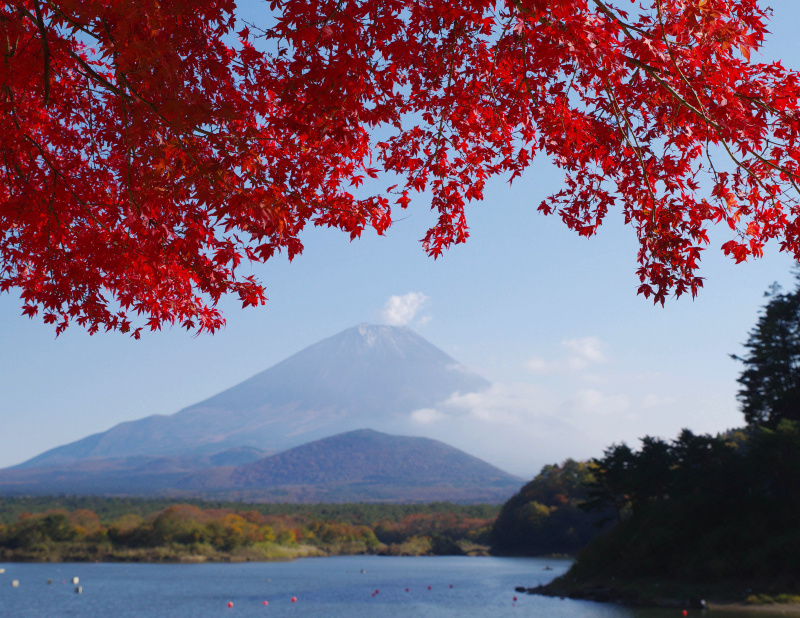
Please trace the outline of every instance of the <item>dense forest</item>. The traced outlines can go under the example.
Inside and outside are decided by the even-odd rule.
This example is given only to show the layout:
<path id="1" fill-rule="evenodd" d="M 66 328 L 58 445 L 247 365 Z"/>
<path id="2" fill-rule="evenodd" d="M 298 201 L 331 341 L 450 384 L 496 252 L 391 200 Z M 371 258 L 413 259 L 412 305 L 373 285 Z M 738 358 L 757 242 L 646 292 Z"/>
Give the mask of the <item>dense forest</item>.
<path id="1" fill-rule="evenodd" d="M 487 505 L 466 506 L 443 503 L 424 505 L 367 504 L 295 505 L 194 502 L 175 504 L 163 500 L 63 497 L 59 498 L 13 498 L 0 501 L 0 560 L 75 561 L 144 561 L 263 560 L 346 554 L 380 553 L 393 555 L 484 554 L 488 551 L 492 523 L 499 507 Z"/>
<path id="2" fill-rule="evenodd" d="M 637 452 L 621 444 L 608 449 L 595 468 L 595 481 L 588 489 L 591 498 L 585 505 L 614 511 L 618 523 L 607 534 L 599 536 L 581 552 L 569 575 L 551 589 L 591 595 L 612 583 L 622 597 L 642 594 L 641 585 L 658 582 L 663 590 L 742 595 L 747 590 L 773 594 L 798 591 L 800 572 L 800 529 L 797 525 L 797 514 L 800 510 L 800 427 L 796 421 L 783 420 L 775 429 L 760 427 L 715 436 L 695 435 L 686 429 L 672 442 L 647 437 Z"/>
<path id="3" fill-rule="evenodd" d="M 686 429 L 673 441 L 646 436 L 637 451 L 622 443 L 608 448 L 602 457 L 587 463 L 591 477 L 584 478 L 582 507 L 587 513 L 610 514 L 614 526 L 588 543 L 569 572 L 537 593 L 631 602 L 650 602 L 663 598 L 712 596 L 741 600 L 787 599 L 797 603 L 800 590 L 800 405 L 800 274 L 796 291 L 785 293 L 773 286 L 764 310 L 745 344 L 746 356 L 735 358 L 743 363 L 738 396 L 747 425 L 715 436 L 695 434 Z"/>

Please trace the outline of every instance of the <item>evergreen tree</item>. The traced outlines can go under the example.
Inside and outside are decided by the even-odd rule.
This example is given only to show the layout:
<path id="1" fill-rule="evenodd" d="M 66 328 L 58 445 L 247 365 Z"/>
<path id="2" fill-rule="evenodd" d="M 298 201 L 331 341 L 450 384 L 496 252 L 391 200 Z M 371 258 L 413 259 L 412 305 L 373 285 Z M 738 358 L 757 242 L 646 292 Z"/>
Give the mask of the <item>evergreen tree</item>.
<path id="1" fill-rule="evenodd" d="M 800 270 L 795 273 L 799 285 L 793 292 L 785 293 L 775 283 L 766 294 L 769 300 L 754 329 L 750 332 L 745 347 L 748 353 L 743 357 L 732 355 L 734 359 L 742 361 L 745 367 L 738 380 L 741 387 L 737 395 L 742 407 L 746 422 L 751 426 L 763 426 L 775 428 L 782 419 L 800 420 Z"/>

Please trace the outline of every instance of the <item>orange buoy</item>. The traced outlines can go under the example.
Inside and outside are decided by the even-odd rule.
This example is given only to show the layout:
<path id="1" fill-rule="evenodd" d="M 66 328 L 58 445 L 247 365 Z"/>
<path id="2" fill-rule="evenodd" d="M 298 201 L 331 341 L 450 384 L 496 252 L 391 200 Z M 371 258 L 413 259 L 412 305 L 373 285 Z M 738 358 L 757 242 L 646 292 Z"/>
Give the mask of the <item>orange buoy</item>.
<path id="1" fill-rule="evenodd" d="M 263 603 L 264 606 L 267 606 L 268 605 L 268 601 L 266 600 L 264 600 Z"/>
<path id="2" fill-rule="evenodd" d="M 431 586 L 430 585 L 426 588 L 429 590 L 431 590 Z"/>
<path id="3" fill-rule="evenodd" d="M 687 616 L 688 614 L 689 613 L 685 610 L 683 610 L 682 613 L 683 616 Z"/>
<path id="4" fill-rule="evenodd" d="M 291 602 L 293 603 L 297 602 L 297 598 L 298 597 L 294 596 L 291 598 Z"/>
<path id="5" fill-rule="evenodd" d="M 233 602 L 228 602 L 227 605 L 228 608 L 232 608 L 233 606 Z"/>
<path id="6" fill-rule="evenodd" d="M 517 601 L 517 597 L 515 597 L 517 596 L 513 597 L 513 601 L 515 602 Z"/>
<path id="7" fill-rule="evenodd" d="M 451 588 L 452 590 L 453 587 L 452 583 L 451 585 L 450 583 L 449 588 Z"/>
<path id="8" fill-rule="evenodd" d="M 408 592 L 409 592 L 409 588 L 405 588 L 405 591 Z"/>

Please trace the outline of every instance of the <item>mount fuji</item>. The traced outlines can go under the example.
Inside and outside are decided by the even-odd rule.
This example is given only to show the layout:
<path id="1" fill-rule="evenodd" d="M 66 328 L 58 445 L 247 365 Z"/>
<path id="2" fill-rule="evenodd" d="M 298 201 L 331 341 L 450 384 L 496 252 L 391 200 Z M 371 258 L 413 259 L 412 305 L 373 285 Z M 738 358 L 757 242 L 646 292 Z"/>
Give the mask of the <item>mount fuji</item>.
<path id="1" fill-rule="evenodd" d="M 119 424 L 108 430 L 50 450 L 16 467 L 21 468 L 66 464 L 95 459 L 135 457 L 180 457 L 246 454 L 272 454 L 315 440 L 351 430 L 367 428 L 390 433 L 407 432 L 409 414 L 417 409 L 434 406 L 454 394 L 480 391 L 489 387 L 490 383 L 408 328 L 362 324 L 319 342 L 233 387 L 171 415 L 157 415 Z"/>
<path id="2" fill-rule="evenodd" d="M 388 434 L 383 476 L 387 479 L 395 478 L 387 470 L 409 464 L 400 457 L 393 464 L 392 457 L 404 449 L 389 447 L 392 440 L 409 439 L 395 435 L 415 433 L 411 415 L 416 410 L 435 407 L 455 394 L 475 393 L 489 388 L 490 383 L 408 328 L 362 324 L 319 342 L 235 386 L 171 415 L 156 415 L 116 425 L 110 429 L 45 452 L 13 468 L 0 471 L 0 493 L 96 493 L 109 494 L 178 493 L 198 487 L 198 478 L 226 479 L 229 471 L 322 439 L 367 429 Z M 350 440 L 326 442 L 328 448 L 355 448 Z M 470 495 L 469 482 L 457 480 L 465 500 Z M 441 455 L 434 454 L 431 440 L 416 457 L 429 450 L 432 463 Z M 248 487 L 248 493 L 256 500 L 259 487 Z M 426 489 L 426 495 L 436 496 L 436 483 Z M 509 475 L 504 484 L 510 487 L 519 480 Z M 352 434 L 373 437 L 370 448 L 375 457 L 374 434 Z M 214 483 L 214 494 L 225 490 L 224 486 Z M 483 494 L 476 476 L 476 497 Z M 383 494 L 391 495 L 391 480 Z"/>

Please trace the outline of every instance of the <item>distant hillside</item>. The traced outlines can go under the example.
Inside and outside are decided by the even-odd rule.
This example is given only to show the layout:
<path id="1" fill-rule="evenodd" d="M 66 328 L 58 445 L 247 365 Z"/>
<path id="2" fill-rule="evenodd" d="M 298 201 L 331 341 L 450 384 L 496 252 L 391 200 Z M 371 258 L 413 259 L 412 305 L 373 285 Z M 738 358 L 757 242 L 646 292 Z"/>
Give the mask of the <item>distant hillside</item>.
<path id="1" fill-rule="evenodd" d="M 137 458 L 92 460 L 56 466 L 44 466 L 0 471 L 0 495 L 55 494 L 134 496 L 164 496 L 272 502 L 382 502 L 405 503 L 446 501 L 460 503 L 501 503 L 520 488 L 522 480 L 458 449 L 432 439 L 389 435 L 371 430 L 357 430 L 312 442 L 244 465 L 214 465 L 212 458 Z M 228 461 L 253 457 L 255 452 L 235 452 L 216 456 Z"/>
<path id="2" fill-rule="evenodd" d="M 420 408 L 433 407 L 455 393 L 475 392 L 488 388 L 488 382 L 406 327 L 360 325 L 319 342 L 232 388 L 170 416 L 153 416 L 117 425 L 109 430 L 48 451 L 22 464 L 18 468 L 68 465 L 79 462 L 115 459 L 120 460 L 118 467 L 128 458 L 155 457 L 197 458 L 237 449 L 256 449 L 262 453 L 274 453 L 344 431 L 367 428 L 398 433 L 410 433 L 410 412 Z M 218 465 L 239 463 L 233 460 Z"/>
<path id="3" fill-rule="evenodd" d="M 0 495 L 106 495 L 117 496 L 132 495 L 151 496 L 162 495 L 192 473 L 237 465 L 263 457 L 265 453 L 256 449 L 241 448 L 228 450 L 209 456 L 179 457 L 150 457 L 98 458 L 47 465 L 15 468 L 0 470 Z"/>
<path id="4" fill-rule="evenodd" d="M 288 500 L 334 502 L 374 500 L 407 501 L 449 500 L 459 502 L 500 502 L 519 489 L 522 480 L 462 451 L 438 441 L 425 438 L 389 435 L 372 430 L 356 430 L 309 443 L 255 462 L 228 469 L 199 473 L 181 483 L 181 488 L 201 490 L 204 495 L 233 494 L 250 499 L 261 496 Z"/>

